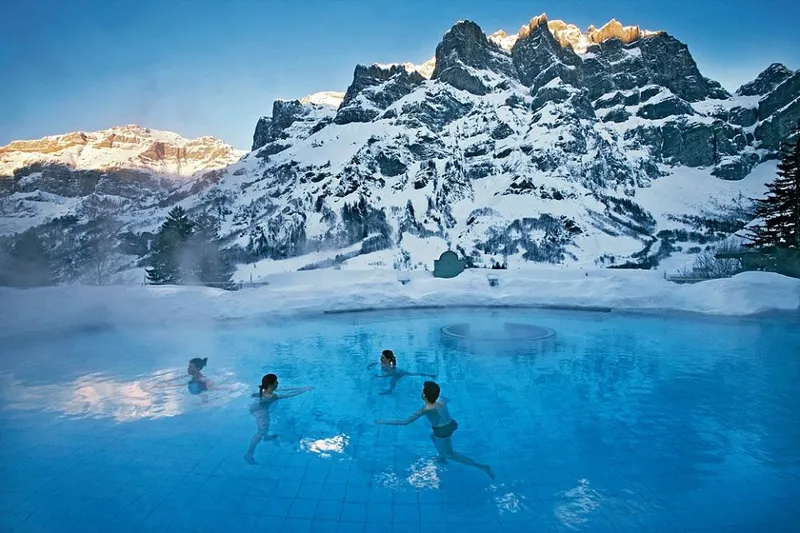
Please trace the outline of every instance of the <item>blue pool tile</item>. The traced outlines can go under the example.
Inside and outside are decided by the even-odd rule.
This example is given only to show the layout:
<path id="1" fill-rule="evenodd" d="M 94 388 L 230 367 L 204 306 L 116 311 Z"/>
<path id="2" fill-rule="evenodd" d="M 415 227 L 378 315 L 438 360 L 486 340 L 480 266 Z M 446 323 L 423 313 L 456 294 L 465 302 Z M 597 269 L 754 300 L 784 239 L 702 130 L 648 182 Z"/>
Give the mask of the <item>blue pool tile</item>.
<path id="1" fill-rule="evenodd" d="M 335 533 L 363 533 L 365 526 L 365 522 L 340 522 L 337 526 Z"/>
<path id="2" fill-rule="evenodd" d="M 327 533 L 336 532 L 338 528 L 338 522 L 334 520 L 321 520 L 316 518 L 311 522 L 310 531 L 312 533 Z"/>
<path id="3" fill-rule="evenodd" d="M 23 523 L 29 519 L 32 513 L 27 513 L 12 512 L 8 513 L 0 513 L 0 531 L 5 530 L 10 530 L 15 527 Z"/>
<path id="4" fill-rule="evenodd" d="M 280 533 L 311 533 L 311 520 L 307 519 L 287 518 L 284 522 L 280 530 Z"/>
<path id="5" fill-rule="evenodd" d="M 418 523 L 403 522 L 405 523 L 392 523 L 390 531 L 393 533 L 419 533 L 421 530 L 421 524 L 417 522 Z"/>
<path id="6" fill-rule="evenodd" d="M 274 484 L 271 488 L 263 487 L 253 487 L 250 491 L 251 494 L 259 494 L 277 497 L 280 498 L 295 498 L 299 492 L 300 486 L 292 482 L 285 483 L 281 482 Z"/>
<path id="7" fill-rule="evenodd" d="M 218 495 L 212 506 L 213 509 L 222 512 L 231 512 L 235 511 L 240 507 L 247 496 L 240 494 L 223 493 Z M 260 513 L 263 502 L 262 502 L 258 512 Z"/>
<path id="8" fill-rule="evenodd" d="M 170 525 L 170 523 L 177 514 L 174 512 L 166 512 L 162 510 L 158 510 L 150 513 L 140 524 L 143 530 L 156 529 L 163 529 Z"/>
<path id="9" fill-rule="evenodd" d="M 253 532 L 259 520 L 259 516 L 248 514 L 232 513 L 228 513 L 209 511 L 204 511 L 198 530 L 203 533 L 217 533 L 221 532 L 230 533 L 249 533 Z"/>
<path id="10" fill-rule="evenodd" d="M 310 519 L 314 516 L 315 509 L 317 505 L 317 500 L 300 499 L 294 499 L 287 515 L 287 518 Z"/>
<path id="11" fill-rule="evenodd" d="M 394 500 L 394 496 L 393 495 L 395 491 L 387 488 L 381 487 L 377 487 L 373 486 L 369 493 L 369 500 L 370 504 L 375 503 L 391 504 Z"/>
<path id="12" fill-rule="evenodd" d="M 370 492 L 369 487 L 362 485 L 347 485 L 346 492 L 344 497 L 344 501 L 352 503 L 363 503 L 369 500 Z"/>
<path id="13" fill-rule="evenodd" d="M 254 495 L 244 495 L 246 496 L 241 496 L 236 505 L 234 511 L 240 514 L 260 515 L 264 512 L 270 499 L 269 497 Z M 221 511 L 226 511 L 230 509 L 224 509 L 217 505 L 217 509 Z"/>
<path id="14" fill-rule="evenodd" d="M 325 468 L 308 468 L 305 472 L 303 476 L 303 485 L 308 484 L 321 484 L 325 483 L 329 475 L 329 469 Z"/>
<path id="15" fill-rule="evenodd" d="M 263 513 L 273 517 L 287 517 L 290 509 L 294 501 L 293 499 L 285 498 L 278 498 L 277 497 L 268 499 L 264 508 Z"/>
<path id="16" fill-rule="evenodd" d="M 358 503 L 344 502 L 341 507 L 340 520 L 344 522 L 357 522 L 362 523 L 366 521 L 367 515 L 367 503 Z"/>
<path id="17" fill-rule="evenodd" d="M 367 512 L 367 523 L 386 522 L 391 522 L 394 512 L 392 504 L 382 503 L 371 503 L 367 505 L 366 513 Z"/>
<path id="18" fill-rule="evenodd" d="M 308 499 L 319 499 L 323 492 L 324 486 L 322 483 L 312 483 L 304 482 L 299 488 L 296 496 L 299 498 Z"/>
<path id="19" fill-rule="evenodd" d="M 362 530 L 363 533 L 386 533 L 391 531 L 392 525 L 391 521 L 377 521 L 369 520 L 364 526 Z"/>
<path id="20" fill-rule="evenodd" d="M 245 494 L 263 496 L 288 497 L 294 497 L 299 489 L 292 484 L 287 484 L 285 485 L 271 479 L 264 479 L 256 483 L 251 484 Z"/>
<path id="21" fill-rule="evenodd" d="M 393 519 L 394 523 L 419 523 L 420 519 L 419 507 L 416 505 L 394 504 L 393 507 Z"/>
<path id="22" fill-rule="evenodd" d="M 347 485 L 340 483 L 334 483 L 326 482 L 322 490 L 322 494 L 320 495 L 320 499 L 327 500 L 331 500 L 340 501 L 344 500 L 347 490 Z"/>
<path id="23" fill-rule="evenodd" d="M 254 529 L 254 533 L 265 532 L 281 532 L 285 519 L 282 517 L 263 515 L 256 519 L 256 525 Z"/>
<path id="24" fill-rule="evenodd" d="M 338 521 L 342 510 L 342 503 L 340 502 L 329 500 L 322 500 L 319 501 L 313 514 L 314 520 L 333 521 Z"/>
<path id="25" fill-rule="evenodd" d="M 394 491 L 392 495 L 392 501 L 394 504 L 405 505 L 417 505 L 419 501 L 418 496 L 418 492 L 415 490 L 404 490 L 402 491 Z"/>

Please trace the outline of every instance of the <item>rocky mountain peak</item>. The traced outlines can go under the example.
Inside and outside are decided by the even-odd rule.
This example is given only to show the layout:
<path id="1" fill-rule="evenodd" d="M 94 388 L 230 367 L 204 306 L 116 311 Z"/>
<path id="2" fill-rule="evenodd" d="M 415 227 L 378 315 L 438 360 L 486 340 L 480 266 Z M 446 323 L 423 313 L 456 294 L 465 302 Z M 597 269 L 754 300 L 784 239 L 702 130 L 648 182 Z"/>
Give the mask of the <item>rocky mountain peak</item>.
<path id="1" fill-rule="evenodd" d="M 598 29 L 594 25 L 590 25 L 585 33 L 577 26 L 558 19 L 550 20 L 544 12 L 542 14 L 534 17 L 526 24 L 521 27 L 517 34 L 509 35 L 501 29 L 489 38 L 509 52 L 516 42 L 529 36 L 537 28 L 546 28 L 560 45 L 565 48 L 570 47 L 575 53 L 584 54 L 590 46 L 616 38 L 627 45 L 640 39 L 662 33 L 658 31 L 643 30 L 638 26 L 623 26 L 617 19 L 612 19 Z"/>
<path id="2" fill-rule="evenodd" d="M 702 76 L 686 45 L 665 32 L 650 32 L 615 21 L 586 30 L 542 15 L 535 17 L 513 36 L 499 30 L 488 37 L 475 21 L 458 22 L 444 35 L 427 67 L 410 63 L 357 65 L 346 93 L 323 93 L 274 102 L 271 116 L 258 120 L 252 152 L 225 169 L 164 186 L 135 172 L 76 172 L 63 168 L 29 168 L 0 183 L 0 217 L 0 233 L 32 227 L 58 214 L 73 213 L 87 221 L 92 206 L 111 197 L 137 233 L 154 231 L 172 205 L 216 213 L 226 245 L 241 262 L 275 261 L 268 268 L 309 269 L 338 265 L 422 268 L 445 249 L 453 249 L 477 266 L 505 257 L 518 264 L 525 261 L 652 266 L 675 253 L 686 259 L 749 223 L 745 198 L 756 197 L 766 176 L 773 172 L 776 148 L 800 116 L 800 74 L 774 64 L 743 92 L 758 95 L 732 97 L 717 83 Z M 136 144 L 151 133 L 134 129 L 109 131 L 98 137 L 79 132 L 48 141 L 53 150 L 88 150 L 99 143 L 109 150 Z M 148 139 L 141 154 L 148 164 L 169 159 L 168 138 Z"/>
<path id="3" fill-rule="evenodd" d="M 735 93 L 740 96 L 760 96 L 766 94 L 792 76 L 794 72 L 781 63 L 773 63 L 758 75 L 754 80 L 743 85 Z"/>
<path id="4" fill-rule="evenodd" d="M 478 71 L 490 71 L 511 77 L 515 76 L 509 56 L 494 40 L 490 40 L 476 23 L 467 20 L 458 22 L 446 33 L 436 49 L 435 58 L 435 67 L 431 78 L 445 82 L 456 88 L 480 95 L 490 93 L 490 88 L 487 84 L 488 80 L 482 78 Z"/>

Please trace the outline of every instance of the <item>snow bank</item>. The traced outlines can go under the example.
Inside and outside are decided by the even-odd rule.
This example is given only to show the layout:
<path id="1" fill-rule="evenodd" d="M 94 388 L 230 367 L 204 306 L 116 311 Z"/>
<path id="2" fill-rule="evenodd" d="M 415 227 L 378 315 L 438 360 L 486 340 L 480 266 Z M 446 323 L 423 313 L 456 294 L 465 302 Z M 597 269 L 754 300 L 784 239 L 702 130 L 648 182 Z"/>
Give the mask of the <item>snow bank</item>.
<path id="1" fill-rule="evenodd" d="M 610 270 L 586 270 L 541 267 L 535 269 L 511 271 L 468 270 L 454 279 L 439 279 L 424 271 L 401 272 L 384 270 L 334 270 L 295 272 L 266 276 L 271 285 L 231 292 L 205 287 L 112 286 L 108 287 L 64 286 L 24 290 L 0 288 L 0 330 L 12 333 L 83 327 L 90 325 L 123 326 L 189 321 L 200 322 L 239 319 L 267 319 L 338 310 L 415 306 L 504 305 L 603 307 L 622 310 L 664 310 L 735 316 L 745 316 L 779 311 L 796 313 L 800 299 L 800 280 L 763 272 L 744 273 L 728 279 L 681 285 L 668 282 L 656 271 Z M 486 276 L 498 276 L 499 284 L 491 287 Z M 398 277 L 411 280 L 403 286 Z"/>

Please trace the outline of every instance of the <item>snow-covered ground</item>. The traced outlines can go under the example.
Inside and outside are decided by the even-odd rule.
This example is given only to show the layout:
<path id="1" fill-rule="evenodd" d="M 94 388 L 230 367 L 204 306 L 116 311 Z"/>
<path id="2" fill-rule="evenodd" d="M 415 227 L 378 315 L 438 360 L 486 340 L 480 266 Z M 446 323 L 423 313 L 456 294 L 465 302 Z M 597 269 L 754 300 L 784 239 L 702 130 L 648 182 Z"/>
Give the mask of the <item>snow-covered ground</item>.
<path id="1" fill-rule="evenodd" d="M 740 274 L 732 278 L 680 285 L 667 281 L 656 271 L 612 270 L 583 270 L 554 267 L 539 267 L 535 269 L 496 271 L 482 269 L 466 271 L 454 279 L 439 279 L 424 271 L 401 272 L 386 270 L 331 270 L 282 273 L 264 276 L 269 285 L 230 292 L 206 287 L 145 286 L 63 286 L 25 290 L 0 288 L 0 329 L 5 335 L 28 331 L 47 331 L 93 325 L 117 326 L 163 324 L 179 321 L 205 322 L 218 320 L 267 319 L 336 310 L 361 309 L 381 309 L 410 306 L 509 305 L 607 307 L 620 310 L 677 311 L 734 316 L 743 316 L 774 312 L 797 312 L 800 302 L 800 280 L 771 273 L 753 272 Z M 487 275 L 500 278 L 497 286 L 490 286 Z M 404 276 L 411 280 L 405 285 L 398 281 Z"/>

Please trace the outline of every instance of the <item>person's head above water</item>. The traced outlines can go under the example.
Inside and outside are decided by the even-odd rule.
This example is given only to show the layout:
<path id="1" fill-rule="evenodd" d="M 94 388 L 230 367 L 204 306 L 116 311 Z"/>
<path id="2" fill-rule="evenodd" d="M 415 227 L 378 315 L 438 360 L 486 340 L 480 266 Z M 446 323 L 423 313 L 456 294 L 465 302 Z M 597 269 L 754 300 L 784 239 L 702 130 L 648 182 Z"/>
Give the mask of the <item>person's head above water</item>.
<path id="1" fill-rule="evenodd" d="M 195 374 L 200 372 L 207 364 L 208 358 L 194 358 L 189 361 L 188 372 L 190 374 Z"/>
<path id="2" fill-rule="evenodd" d="M 383 350 L 381 354 L 381 364 L 388 364 L 392 366 L 396 366 L 396 358 L 391 350 Z"/>
<path id="3" fill-rule="evenodd" d="M 438 399 L 440 395 L 440 386 L 436 383 L 432 381 L 425 381 L 423 385 L 422 397 L 426 402 L 431 403 L 435 403 Z"/>
<path id="4" fill-rule="evenodd" d="M 278 386 L 278 377 L 274 374 L 270 373 L 263 376 L 261 381 L 261 385 L 259 385 L 259 394 L 272 393 Z"/>

